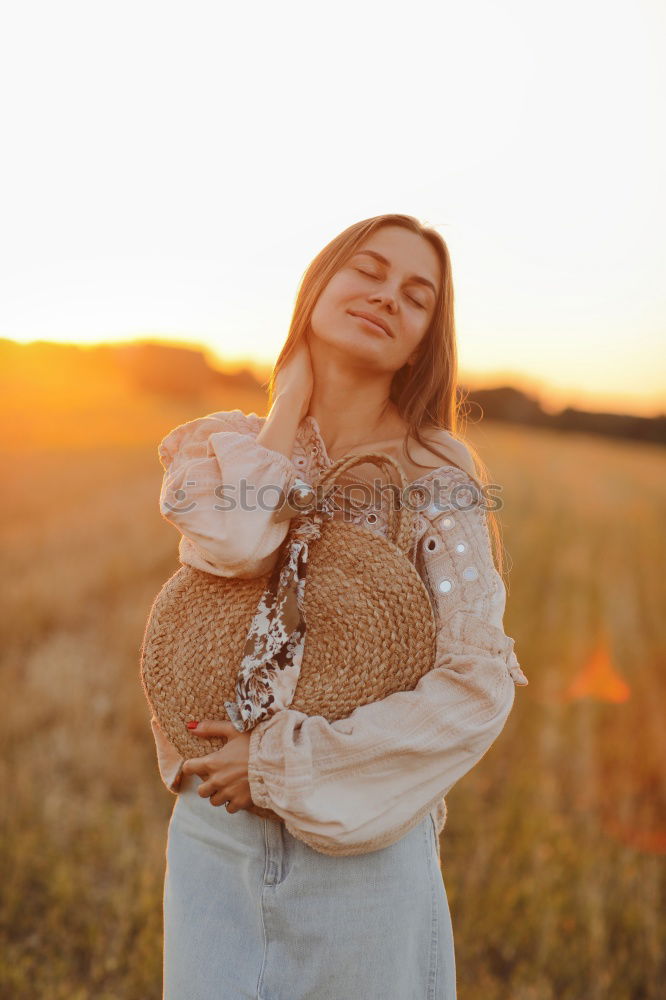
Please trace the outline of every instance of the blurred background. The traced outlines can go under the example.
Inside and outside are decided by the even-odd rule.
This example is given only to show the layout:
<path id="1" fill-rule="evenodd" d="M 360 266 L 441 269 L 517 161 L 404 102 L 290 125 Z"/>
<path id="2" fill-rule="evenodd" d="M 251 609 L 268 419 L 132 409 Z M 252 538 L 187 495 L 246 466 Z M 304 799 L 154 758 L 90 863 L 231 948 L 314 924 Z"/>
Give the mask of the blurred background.
<path id="1" fill-rule="evenodd" d="M 660 2 L 466 3 L 258 4 L 248 8 L 138 0 L 111 4 L 25 2 L 0 12 L 0 449 L 9 480 L 4 492 L 0 694 L 8 710 L 2 730 L 0 994 L 17 998 L 157 1000 L 161 995 L 162 899 L 167 824 L 175 799 L 160 782 L 139 671 L 140 641 L 153 598 L 177 565 L 177 532 L 160 518 L 158 443 L 173 426 L 219 409 L 266 413 L 265 381 L 284 341 L 301 275 L 322 246 L 353 222 L 384 212 L 409 213 L 442 232 L 452 254 L 466 435 L 503 488 L 502 531 L 510 566 L 506 626 L 529 680 L 497 744 L 448 797 L 449 818 L 442 836 L 442 869 L 454 923 L 460 1000 L 652 1000 L 666 995 L 666 855 L 665 376 L 666 144 L 662 127 L 666 9 Z"/>

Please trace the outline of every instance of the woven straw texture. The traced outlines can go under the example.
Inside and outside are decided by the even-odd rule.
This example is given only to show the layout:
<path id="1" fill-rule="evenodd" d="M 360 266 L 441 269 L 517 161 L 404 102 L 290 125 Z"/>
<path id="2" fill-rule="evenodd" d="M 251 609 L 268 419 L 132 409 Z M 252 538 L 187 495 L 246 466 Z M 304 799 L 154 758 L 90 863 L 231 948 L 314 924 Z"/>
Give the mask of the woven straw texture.
<path id="1" fill-rule="evenodd" d="M 291 708 L 332 721 L 349 716 L 355 708 L 402 690 L 411 690 L 434 665 L 436 629 L 431 601 L 421 577 L 407 555 L 412 539 L 414 512 L 398 504 L 391 515 L 390 539 L 359 525 L 331 519 L 321 523 L 321 534 L 310 546 L 304 602 L 307 631 L 303 660 Z M 191 736 L 184 723 L 191 719 L 227 719 L 224 702 L 232 699 L 247 632 L 270 575 L 249 579 L 219 577 L 184 565 L 165 582 L 151 608 L 141 648 L 141 678 L 146 697 L 169 741 L 188 759 L 216 750 L 226 741 Z M 373 452 L 338 460 L 318 484 L 329 486 L 347 469 L 362 462 L 390 463 L 405 486 L 404 473 L 389 455 Z"/>

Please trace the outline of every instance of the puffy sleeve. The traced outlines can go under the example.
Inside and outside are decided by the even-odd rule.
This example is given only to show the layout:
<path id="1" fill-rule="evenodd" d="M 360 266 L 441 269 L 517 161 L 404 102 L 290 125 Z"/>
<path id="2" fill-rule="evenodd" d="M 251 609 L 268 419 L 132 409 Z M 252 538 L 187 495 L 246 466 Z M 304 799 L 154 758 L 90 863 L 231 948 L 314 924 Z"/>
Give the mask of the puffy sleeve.
<path id="1" fill-rule="evenodd" d="M 278 515 L 285 510 L 285 500 L 298 480 L 296 466 L 284 455 L 255 441 L 263 420 L 255 414 L 246 415 L 238 409 L 213 413 L 177 426 L 159 443 L 158 452 L 164 473 L 160 496 L 160 514 L 181 533 L 179 548 L 180 561 L 219 576 L 250 578 L 262 575 L 273 568 L 278 550 L 288 531 L 290 521 Z"/>
<path id="2" fill-rule="evenodd" d="M 395 693 L 379 701 L 359 707 L 348 717 L 329 724 L 325 719 L 286 708 L 251 730 L 249 757 L 249 783 L 253 801 L 283 817 L 287 831 L 324 855 L 351 855 L 376 850 L 399 840 L 439 803 L 444 795 L 480 761 L 502 730 L 515 700 L 515 685 L 527 684 L 514 652 L 514 640 L 505 634 L 502 622 L 506 596 L 504 585 L 494 563 L 480 494 L 468 509 L 439 510 L 431 508 L 423 514 L 425 529 L 417 544 L 417 565 L 431 597 L 438 626 L 435 667 L 410 691 Z"/>

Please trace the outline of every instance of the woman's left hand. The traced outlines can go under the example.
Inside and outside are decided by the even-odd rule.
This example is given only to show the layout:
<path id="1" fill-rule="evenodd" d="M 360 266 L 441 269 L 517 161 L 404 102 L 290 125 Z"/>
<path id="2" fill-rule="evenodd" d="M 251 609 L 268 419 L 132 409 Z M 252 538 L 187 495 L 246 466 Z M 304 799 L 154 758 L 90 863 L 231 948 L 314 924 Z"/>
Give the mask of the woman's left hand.
<path id="1" fill-rule="evenodd" d="M 218 806 L 227 802 L 227 812 L 232 813 L 242 809 L 252 809 L 253 805 L 248 778 L 249 747 L 251 731 L 239 732 L 230 721 L 200 720 L 196 728 L 189 731 L 195 736 L 216 737 L 226 737 L 227 743 L 220 749 L 201 757 L 185 760 L 182 769 L 184 774 L 197 774 L 203 779 L 198 788 L 198 794 L 202 797 L 209 797 L 211 804 Z"/>

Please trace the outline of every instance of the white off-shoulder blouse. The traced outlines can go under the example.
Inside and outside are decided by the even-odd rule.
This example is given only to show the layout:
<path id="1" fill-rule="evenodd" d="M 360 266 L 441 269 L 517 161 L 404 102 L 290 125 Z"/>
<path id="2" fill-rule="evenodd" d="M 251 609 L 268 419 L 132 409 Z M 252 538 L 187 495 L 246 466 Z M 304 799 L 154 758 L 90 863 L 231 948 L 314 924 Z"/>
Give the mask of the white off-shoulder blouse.
<path id="1" fill-rule="evenodd" d="M 284 708 L 251 729 L 248 778 L 253 802 L 281 816 L 290 834 L 326 855 L 354 855 L 376 850 L 399 840 L 431 811 L 438 833 L 445 827 L 447 791 L 482 758 L 501 731 L 514 703 L 515 687 L 528 684 L 503 625 L 507 591 L 493 560 L 486 520 L 486 500 L 474 476 L 472 459 L 464 445 L 443 429 L 432 440 L 458 464 L 444 464 L 411 481 L 409 499 L 420 512 L 412 557 L 431 598 L 438 628 L 435 665 L 414 688 L 359 707 L 347 718 L 330 723 L 323 718 Z M 212 413 L 177 426 L 161 442 L 157 450 L 164 470 L 159 509 L 163 517 L 180 531 L 179 561 L 218 576 L 253 578 L 271 571 L 295 510 L 283 503 L 294 487 L 316 484 L 322 473 L 332 465 L 315 418 L 309 415 L 300 422 L 291 459 L 255 441 L 266 419 L 237 409 Z M 177 794 L 184 760 L 151 716 L 160 776 L 168 789 Z M 386 535 L 388 524 L 386 506 L 381 499 L 346 517 Z M 353 450 L 382 450 L 406 466 L 401 441 Z M 243 502 L 223 503 L 222 498 L 243 496 Z M 368 480 L 379 470 L 367 464 Z"/>

